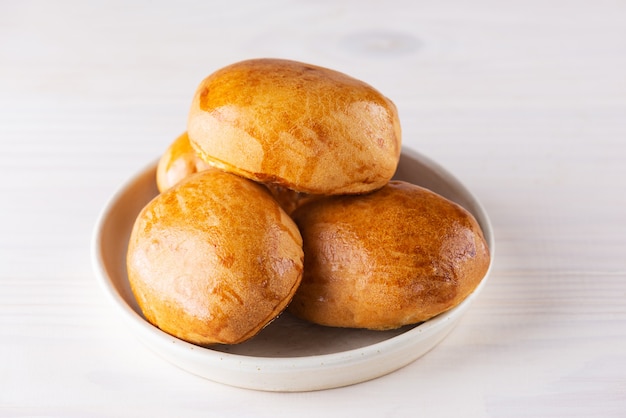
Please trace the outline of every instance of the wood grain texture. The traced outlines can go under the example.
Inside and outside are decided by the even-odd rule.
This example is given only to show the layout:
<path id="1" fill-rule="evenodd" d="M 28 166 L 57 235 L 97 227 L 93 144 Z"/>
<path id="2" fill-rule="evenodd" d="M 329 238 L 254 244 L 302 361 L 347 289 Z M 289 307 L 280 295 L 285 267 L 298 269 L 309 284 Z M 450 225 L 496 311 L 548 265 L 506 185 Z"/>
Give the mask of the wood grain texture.
<path id="1" fill-rule="evenodd" d="M 268 2 L 190 2 L 184 7 L 166 3 L 34 1 L 0 3 L 0 352 L 0 416 L 240 416 L 253 413 L 257 416 L 454 416 L 497 417 L 624 416 L 626 409 L 626 225 L 624 218 L 626 175 L 626 6 L 622 1 L 479 1 L 306 2 L 273 0 Z M 368 82 L 396 103 L 402 124 L 404 145 L 424 153 L 457 175 L 482 201 L 494 225 L 497 247 L 492 280 L 452 334 L 429 354 L 404 369 L 374 381 L 337 390 L 296 394 L 275 394 L 240 390 L 212 383 L 172 367 L 139 344 L 120 321 L 94 280 L 89 255 L 92 229 L 103 204 L 126 179 L 157 158 L 184 128 L 193 93 L 200 80 L 218 67 L 260 55 L 300 60 L 336 69 Z"/>

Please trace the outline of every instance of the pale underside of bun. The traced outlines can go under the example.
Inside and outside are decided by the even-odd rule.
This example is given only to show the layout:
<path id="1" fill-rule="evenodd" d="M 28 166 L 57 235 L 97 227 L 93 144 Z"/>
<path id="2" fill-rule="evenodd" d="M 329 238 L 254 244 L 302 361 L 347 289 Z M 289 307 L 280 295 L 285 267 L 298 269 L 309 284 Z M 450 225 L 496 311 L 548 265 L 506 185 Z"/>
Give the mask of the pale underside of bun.
<path id="1" fill-rule="evenodd" d="M 127 258 L 128 275 L 132 290 L 144 315 L 150 322 L 172 335 L 195 344 L 206 345 L 217 343 L 236 344 L 251 338 L 286 308 L 301 280 L 303 257 L 301 236 L 294 223 L 272 198 L 265 188 L 248 180 L 217 170 L 207 170 L 190 176 L 175 186 L 162 193 L 146 206 L 139 215 L 132 231 Z"/>
<path id="2" fill-rule="evenodd" d="M 428 190 L 403 182 L 392 181 L 385 187 L 368 195 L 331 197 L 315 200 L 300 207 L 292 215 L 300 229 L 304 241 L 305 267 L 303 280 L 289 307 L 290 312 L 306 320 L 327 326 L 365 328 L 378 330 L 391 329 L 427 320 L 457 305 L 473 291 L 485 275 L 489 265 L 490 254 L 480 228 L 473 216 L 460 206 Z"/>
<path id="3" fill-rule="evenodd" d="M 264 183 L 273 183 L 300 192 L 314 194 L 342 194 L 363 193 L 380 188 L 390 180 L 396 170 L 401 148 L 401 131 L 396 107 L 391 101 L 369 85 L 339 72 L 299 62 L 274 59 L 257 59 L 236 63 L 215 72 L 202 81 L 193 99 L 188 120 L 188 131 L 191 144 L 205 161 L 221 169 Z"/>

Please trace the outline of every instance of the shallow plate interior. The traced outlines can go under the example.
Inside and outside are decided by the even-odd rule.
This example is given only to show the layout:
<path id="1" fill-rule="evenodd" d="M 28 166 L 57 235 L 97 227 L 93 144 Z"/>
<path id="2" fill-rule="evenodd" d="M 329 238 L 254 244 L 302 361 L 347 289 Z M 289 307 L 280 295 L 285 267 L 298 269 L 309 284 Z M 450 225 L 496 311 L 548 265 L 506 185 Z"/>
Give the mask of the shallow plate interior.
<path id="1" fill-rule="evenodd" d="M 239 345 L 205 348 L 186 343 L 159 330 L 144 319 L 130 289 L 126 273 L 125 260 L 128 239 L 136 216 L 146 203 L 158 194 L 155 182 L 156 164 L 152 164 L 137 174 L 114 195 L 102 212 L 94 231 L 93 260 L 98 279 L 127 324 L 132 327 L 137 337 L 156 353 L 172 363 L 190 372 L 221 383 L 253 389 L 277 391 L 300 391 L 325 389 L 357 383 L 389 373 L 415 360 L 432 348 L 444 338 L 485 284 L 489 272 L 474 293 L 457 307 L 424 323 L 384 332 L 323 327 L 307 323 L 285 313 L 252 339 Z M 493 263 L 494 240 L 491 225 L 483 208 L 470 192 L 448 172 L 434 162 L 414 151 L 405 149 L 402 154 L 395 178 L 426 187 L 458 203 L 474 214 L 482 228 L 490 248 Z"/>

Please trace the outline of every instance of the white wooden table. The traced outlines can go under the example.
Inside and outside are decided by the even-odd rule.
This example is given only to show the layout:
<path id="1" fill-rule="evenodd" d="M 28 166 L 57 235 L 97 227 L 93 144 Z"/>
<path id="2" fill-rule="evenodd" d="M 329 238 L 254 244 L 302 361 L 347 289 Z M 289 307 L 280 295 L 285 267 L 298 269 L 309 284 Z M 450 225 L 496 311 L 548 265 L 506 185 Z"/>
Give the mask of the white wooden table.
<path id="1" fill-rule="evenodd" d="M 0 416 L 110 417 L 161 416 L 325 416 L 626 417 L 626 67 L 626 3 L 618 1 L 449 1 L 437 2 L 326 1 L 168 2 L 0 1 Z M 192 93 L 203 76 L 236 60 L 264 56 L 291 58 L 337 69 L 369 82 L 395 101 L 400 111 L 405 144 L 447 167 L 479 197 L 490 215 L 496 233 L 497 253 L 491 282 L 450 336 L 426 356 L 393 374 L 351 387 L 310 393 L 266 393 L 233 388 L 199 378 L 164 362 L 141 345 L 121 322 L 95 280 L 90 261 L 90 240 L 95 219 L 108 198 L 124 181 L 157 157 L 184 128 Z"/>

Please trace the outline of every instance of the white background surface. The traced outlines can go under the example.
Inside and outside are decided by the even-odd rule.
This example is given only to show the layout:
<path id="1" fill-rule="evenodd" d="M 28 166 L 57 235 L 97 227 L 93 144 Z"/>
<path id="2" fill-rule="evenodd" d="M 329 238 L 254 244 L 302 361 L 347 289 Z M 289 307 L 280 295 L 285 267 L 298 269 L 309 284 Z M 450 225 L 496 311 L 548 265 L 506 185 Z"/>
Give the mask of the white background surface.
<path id="1" fill-rule="evenodd" d="M 626 3 L 619 1 L 479 1 L 468 2 L 292 1 L 242 2 L 64 2 L 0 1 L 0 416 L 95 416 L 374 416 L 378 417 L 435 416 L 515 417 L 522 416 L 626 417 L 626 141 Z M 125 180 L 160 155 L 185 126 L 187 109 L 198 82 L 212 71 L 238 60 L 262 56 L 291 58 L 337 69 L 369 82 L 393 100 L 400 110 L 405 145 L 426 154 L 456 175 L 478 196 L 491 216 L 498 245 L 491 282 L 450 336 L 429 354 L 396 373 L 365 383 L 337 390 L 289 394 L 248 391 L 216 384 L 179 370 L 146 350 L 122 323 L 94 279 L 90 262 L 90 234 L 102 205 Z"/>

